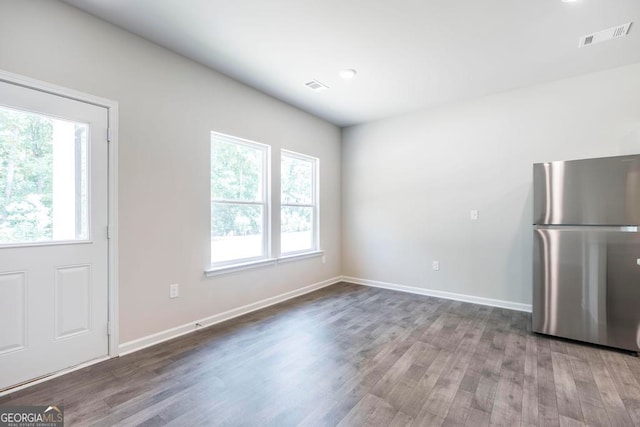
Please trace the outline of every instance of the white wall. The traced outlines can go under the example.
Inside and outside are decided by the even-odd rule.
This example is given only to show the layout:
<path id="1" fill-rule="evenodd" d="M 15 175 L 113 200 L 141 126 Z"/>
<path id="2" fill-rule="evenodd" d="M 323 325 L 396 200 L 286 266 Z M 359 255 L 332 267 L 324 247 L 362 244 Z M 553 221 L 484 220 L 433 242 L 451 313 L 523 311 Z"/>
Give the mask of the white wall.
<path id="1" fill-rule="evenodd" d="M 578 77 L 349 128 L 343 131 L 342 239 L 343 274 L 359 278 L 527 304 L 531 303 L 532 213 L 532 163 L 536 162 L 640 153 L 640 64 Z M 470 222 L 470 209 L 479 209 L 480 221 Z M 441 270 L 437 272 L 431 269 L 432 260 L 440 260 Z"/>
<path id="2" fill-rule="evenodd" d="M 118 101 L 120 109 L 120 184 L 119 188 L 120 254 L 120 327 L 122 343 L 340 275 L 340 130 L 334 126 L 84 13 L 57 1 L 22 1 L 0 0 L 0 69 Z M 271 144 L 275 171 L 279 171 L 277 152 L 283 148 L 319 157 L 321 166 L 321 243 L 326 252 L 327 264 L 316 258 L 207 279 L 202 275 L 209 258 L 209 134 L 213 130 Z M 172 301 L 168 297 L 169 283 L 181 283 L 181 297 Z M 273 191 L 279 193 L 279 176 L 275 173 Z"/>

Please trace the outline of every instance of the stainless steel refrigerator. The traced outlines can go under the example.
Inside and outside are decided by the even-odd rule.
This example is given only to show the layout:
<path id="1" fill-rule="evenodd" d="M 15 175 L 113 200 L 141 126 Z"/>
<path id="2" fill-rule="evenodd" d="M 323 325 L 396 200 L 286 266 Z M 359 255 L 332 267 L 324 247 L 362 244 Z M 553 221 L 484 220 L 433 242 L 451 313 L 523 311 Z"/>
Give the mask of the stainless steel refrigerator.
<path id="1" fill-rule="evenodd" d="M 534 195 L 533 328 L 535 332 L 640 352 L 640 154 L 607 158 L 552 162 L 535 164 L 533 168 Z"/>

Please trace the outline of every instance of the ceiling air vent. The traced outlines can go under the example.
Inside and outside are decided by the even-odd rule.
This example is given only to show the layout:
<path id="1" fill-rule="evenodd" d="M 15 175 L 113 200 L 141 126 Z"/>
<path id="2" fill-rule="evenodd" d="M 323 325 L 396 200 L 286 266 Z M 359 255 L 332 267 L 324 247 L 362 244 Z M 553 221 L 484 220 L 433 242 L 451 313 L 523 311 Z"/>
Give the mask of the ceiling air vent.
<path id="1" fill-rule="evenodd" d="M 328 89 L 328 86 L 327 86 L 320 82 L 316 80 L 313 80 L 306 83 L 305 84 L 306 86 L 315 91 L 318 92 Z"/>
<path id="2" fill-rule="evenodd" d="M 614 39 L 619 38 L 628 34 L 630 27 L 632 23 L 630 22 L 625 24 L 604 30 L 591 34 L 580 37 L 579 42 L 579 47 L 583 47 L 602 42 Z"/>

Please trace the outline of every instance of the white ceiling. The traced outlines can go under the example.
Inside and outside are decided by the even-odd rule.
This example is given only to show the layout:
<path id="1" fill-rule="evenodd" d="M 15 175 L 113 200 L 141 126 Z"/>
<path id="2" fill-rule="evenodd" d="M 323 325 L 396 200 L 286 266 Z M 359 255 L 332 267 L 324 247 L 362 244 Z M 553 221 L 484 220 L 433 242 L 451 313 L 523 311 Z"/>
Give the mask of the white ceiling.
<path id="1" fill-rule="evenodd" d="M 338 125 L 345 126 L 374 120 L 455 101 L 632 63 L 640 62 L 640 0 L 579 0 L 575 3 L 564 3 L 559 0 L 177 0 L 63 0 L 90 13 Z M 630 21 L 635 21 L 627 37 L 579 49 L 578 37 Z M 315 78 L 331 88 L 317 94 L 303 84 Z M 354 68 L 359 72 L 355 79 L 345 82 L 337 74 L 343 68 Z"/>

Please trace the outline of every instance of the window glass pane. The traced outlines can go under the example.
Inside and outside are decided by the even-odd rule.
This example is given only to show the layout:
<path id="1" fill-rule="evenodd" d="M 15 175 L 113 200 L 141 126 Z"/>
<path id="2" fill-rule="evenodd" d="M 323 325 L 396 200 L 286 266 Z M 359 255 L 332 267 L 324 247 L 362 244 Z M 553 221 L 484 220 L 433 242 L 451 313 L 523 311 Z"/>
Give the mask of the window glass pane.
<path id="1" fill-rule="evenodd" d="M 285 206 L 281 208 L 281 252 L 285 253 L 313 249 L 313 208 L 309 207 L 299 207 Z"/>
<path id="2" fill-rule="evenodd" d="M 212 139 L 212 152 L 211 195 L 213 200 L 242 201 L 262 201 L 262 196 L 263 182 L 262 184 L 264 150 L 246 145 L 219 140 L 213 134 Z"/>
<path id="3" fill-rule="evenodd" d="M 258 257 L 263 256 L 263 206 L 220 203 L 212 203 L 211 214 L 211 256 L 213 264 L 231 260 Z"/>
<path id="4" fill-rule="evenodd" d="M 281 182 L 282 194 L 281 199 L 283 204 L 313 204 L 313 165 L 311 160 L 307 160 L 290 157 L 283 154 L 281 162 Z"/>
<path id="5" fill-rule="evenodd" d="M 61 120 L 43 115 L 0 107 L 0 244 L 10 244 L 88 239 L 88 147 L 87 143 L 88 125 Z"/>

